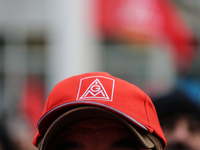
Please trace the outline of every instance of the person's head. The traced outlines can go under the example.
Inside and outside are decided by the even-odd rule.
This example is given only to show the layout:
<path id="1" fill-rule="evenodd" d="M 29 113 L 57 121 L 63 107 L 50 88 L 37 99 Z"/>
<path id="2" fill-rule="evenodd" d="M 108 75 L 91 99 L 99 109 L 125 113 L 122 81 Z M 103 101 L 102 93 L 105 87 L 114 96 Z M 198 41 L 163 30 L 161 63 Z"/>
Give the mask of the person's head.
<path id="1" fill-rule="evenodd" d="M 103 72 L 98 72 L 96 73 L 87 73 L 70 77 L 62 81 L 55 86 L 51 92 L 48 98 L 42 115 L 38 122 L 37 130 L 38 130 L 33 141 L 34 145 L 40 150 L 84 150 L 90 150 L 94 149 L 99 150 L 136 150 L 143 149 L 162 150 L 166 145 L 166 141 L 158 120 L 157 114 L 154 106 L 150 98 L 140 89 L 134 85 L 118 78 L 114 77 L 107 73 Z"/>
<path id="2" fill-rule="evenodd" d="M 177 89 L 171 93 L 162 97 L 157 98 L 152 100 L 156 108 L 160 122 L 162 128 L 166 139 L 168 144 L 167 145 L 166 150 L 199 150 L 200 148 L 200 109 L 198 105 L 194 102 L 182 91 Z"/>

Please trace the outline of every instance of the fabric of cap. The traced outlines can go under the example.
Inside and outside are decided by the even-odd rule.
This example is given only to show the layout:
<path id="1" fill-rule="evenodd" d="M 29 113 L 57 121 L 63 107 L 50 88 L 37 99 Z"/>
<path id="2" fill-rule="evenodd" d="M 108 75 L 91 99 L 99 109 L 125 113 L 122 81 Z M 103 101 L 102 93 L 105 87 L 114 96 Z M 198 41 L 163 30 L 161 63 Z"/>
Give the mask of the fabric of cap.
<path id="1" fill-rule="evenodd" d="M 121 116 L 128 121 L 137 126 L 143 130 L 153 134 L 161 141 L 163 148 L 166 146 L 166 141 L 159 122 L 155 108 L 150 98 L 140 89 L 136 86 L 128 82 L 112 76 L 110 74 L 103 72 L 95 72 L 93 73 L 87 73 L 70 77 L 58 83 L 53 89 L 50 94 L 48 98 L 42 115 L 38 122 L 37 126 L 38 130 L 33 141 L 33 142 L 36 147 L 40 143 L 44 136 L 46 132 L 53 122 L 60 116 L 68 111 L 79 107 L 86 106 L 96 106 L 108 110 L 117 114 Z"/>

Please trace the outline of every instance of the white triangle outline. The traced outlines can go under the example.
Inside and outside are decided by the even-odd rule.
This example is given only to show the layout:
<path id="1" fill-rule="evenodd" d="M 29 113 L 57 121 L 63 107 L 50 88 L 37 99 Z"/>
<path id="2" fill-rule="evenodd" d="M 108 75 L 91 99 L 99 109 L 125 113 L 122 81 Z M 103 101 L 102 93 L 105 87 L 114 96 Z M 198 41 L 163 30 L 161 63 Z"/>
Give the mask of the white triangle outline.
<path id="1" fill-rule="evenodd" d="M 93 98 L 98 99 L 104 99 L 108 100 L 111 98 L 109 98 L 105 89 L 101 82 L 100 82 L 98 78 L 94 80 L 86 90 L 84 93 L 79 99 L 95 99 Z M 101 87 L 99 91 L 96 93 L 95 94 L 90 90 L 91 88 L 95 83 L 98 83 L 100 86 Z M 102 97 L 95 96 L 99 94 L 100 92 L 102 95 Z M 90 92 L 91 96 L 92 95 L 94 96 L 87 97 L 87 96 Z"/>

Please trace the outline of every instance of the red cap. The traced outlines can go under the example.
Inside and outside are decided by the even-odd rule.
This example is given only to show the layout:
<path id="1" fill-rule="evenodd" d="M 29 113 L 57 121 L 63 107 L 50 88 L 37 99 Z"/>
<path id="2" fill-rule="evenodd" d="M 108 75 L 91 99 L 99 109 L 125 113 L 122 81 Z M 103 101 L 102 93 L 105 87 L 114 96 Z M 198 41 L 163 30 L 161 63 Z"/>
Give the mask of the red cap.
<path id="1" fill-rule="evenodd" d="M 162 130 L 160 126 L 155 108 L 150 98 L 140 89 L 136 86 L 118 78 L 114 77 L 107 73 L 103 72 L 97 72 L 95 73 L 87 73 L 75 76 L 73 76 L 62 81 L 55 86 L 51 92 L 48 98 L 42 115 L 38 122 L 37 128 L 38 130 L 33 141 L 33 145 L 37 146 L 43 136 L 52 123 L 60 116 L 69 110 L 79 107 L 84 106 L 97 106 L 106 109 L 119 115 L 142 129 L 147 131 L 156 135 L 161 142 L 164 148 L 166 145 L 166 141 Z"/>

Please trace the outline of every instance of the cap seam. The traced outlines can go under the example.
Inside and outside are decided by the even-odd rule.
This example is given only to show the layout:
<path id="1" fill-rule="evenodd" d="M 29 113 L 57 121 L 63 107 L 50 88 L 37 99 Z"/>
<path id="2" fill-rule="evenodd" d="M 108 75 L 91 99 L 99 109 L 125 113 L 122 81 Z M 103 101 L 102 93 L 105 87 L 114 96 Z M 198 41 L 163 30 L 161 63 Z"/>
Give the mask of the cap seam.
<path id="1" fill-rule="evenodd" d="M 147 98 L 147 96 L 143 93 L 145 97 L 144 105 L 146 113 L 148 125 L 150 128 L 150 122 L 147 108 L 146 104 Z"/>
<path id="2" fill-rule="evenodd" d="M 47 100 L 47 109 L 49 109 L 49 100 L 51 97 L 51 96 L 50 94 Z"/>

